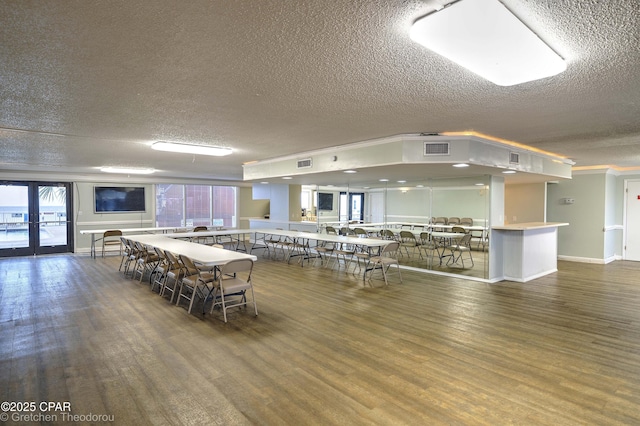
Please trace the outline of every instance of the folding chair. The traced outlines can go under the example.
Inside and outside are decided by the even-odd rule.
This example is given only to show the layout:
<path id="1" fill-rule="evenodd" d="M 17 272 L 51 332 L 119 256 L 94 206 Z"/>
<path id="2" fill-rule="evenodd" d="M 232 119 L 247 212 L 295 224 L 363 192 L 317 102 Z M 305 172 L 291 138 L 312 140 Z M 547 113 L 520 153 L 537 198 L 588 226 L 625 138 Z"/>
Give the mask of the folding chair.
<path id="1" fill-rule="evenodd" d="M 219 267 L 218 275 L 214 285 L 213 296 L 214 303 L 211 309 L 211 314 L 216 306 L 222 307 L 224 322 L 227 323 L 227 309 L 234 307 L 247 306 L 249 302 L 246 297 L 246 293 L 249 289 L 251 293 L 251 301 L 253 304 L 256 317 L 258 313 L 251 276 L 254 262 L 250 259 L 237 259 L 229 262 Z M 238 274 L 247 274 L 246 278 L 241 278 Z M 236 296 L 235 300 L 229 299 Z"/>

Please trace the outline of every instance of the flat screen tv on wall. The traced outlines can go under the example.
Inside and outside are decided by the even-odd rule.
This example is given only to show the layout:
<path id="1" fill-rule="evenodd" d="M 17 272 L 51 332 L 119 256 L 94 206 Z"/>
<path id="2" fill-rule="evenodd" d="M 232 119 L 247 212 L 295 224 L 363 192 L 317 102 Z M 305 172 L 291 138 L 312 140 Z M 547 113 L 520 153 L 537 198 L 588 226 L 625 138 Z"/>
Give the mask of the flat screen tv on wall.
<path id="1" fill-rule="evenodd" d="M 331 193 L 318 193 L 318 210 L 325 211 L 329 211 L 333 210 L 333 194 Z"/>
<path id="2" fill-rule="evenodd" d="M 145 187 L 110 187 L 96 186 L 94 189 L 95 213 L 115 213 L 138 212 L 146 212 L 145 199 Z"/>

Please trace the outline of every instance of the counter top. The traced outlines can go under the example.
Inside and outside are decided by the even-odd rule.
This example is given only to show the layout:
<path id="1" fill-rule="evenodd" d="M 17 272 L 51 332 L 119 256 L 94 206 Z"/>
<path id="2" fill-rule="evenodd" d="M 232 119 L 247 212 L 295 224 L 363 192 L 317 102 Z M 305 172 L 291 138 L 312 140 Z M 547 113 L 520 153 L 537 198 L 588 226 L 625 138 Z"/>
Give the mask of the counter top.
<path id="1" fill-rule="evenodd" d="M 517 223 L 505 225 L 497 226 L 492 226 L 491 229 L 495 230 L 516 231 L 520 231 L 547 228 L 566 226 L 570 223 L 554 222 L 529 222 L 527 223 Z"/>

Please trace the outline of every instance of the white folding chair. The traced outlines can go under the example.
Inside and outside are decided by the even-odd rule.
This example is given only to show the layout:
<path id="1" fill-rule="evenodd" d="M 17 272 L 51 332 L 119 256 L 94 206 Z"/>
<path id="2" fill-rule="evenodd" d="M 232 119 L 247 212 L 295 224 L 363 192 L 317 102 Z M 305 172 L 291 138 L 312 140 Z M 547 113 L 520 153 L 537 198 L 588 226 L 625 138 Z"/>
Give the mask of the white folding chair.
<path id="1" fill-rule="evenodd" d="M 388 285 L 387 273 L 391 266 L 395 265 L 401 282 L 402 280 L 398 258 L 398 252 L 401 245 L 397 242 L 393 242 L 383 247 L 379 256 L 373 256 L 369 259 L 370 270 L 369 268 L 370 273 L 368 282 L 372 287 L 371 281 L 373 274 L 377 268 L 381 269 L 385 285 Z M 365 271 L 363 279 L 366 280 L 367 270 Z"/>
<path id="2" fill-rule="evenodd" d="M 211 309 L 211 314 L 216 306 L 220 306 L 223 312 L 224 322 L 227 323 L 227 313 L 228 309 L 234 307 L 247 306 L 249 302 L 246 297 L 246 293 L 249 289 L 251 293 L 251 301 L 253 304 L 256 317 L 258 313 L 251 276 L 254 262 L 250 259 L 237 259 L 222 265 L 218 268 L 218 275 L 214 285 L 213 296 L 214 303 Z M 242 278 L 239 274 L 246 275 L 246 278 Z M 236 296 L 235 300 L 229 299 Z"/>

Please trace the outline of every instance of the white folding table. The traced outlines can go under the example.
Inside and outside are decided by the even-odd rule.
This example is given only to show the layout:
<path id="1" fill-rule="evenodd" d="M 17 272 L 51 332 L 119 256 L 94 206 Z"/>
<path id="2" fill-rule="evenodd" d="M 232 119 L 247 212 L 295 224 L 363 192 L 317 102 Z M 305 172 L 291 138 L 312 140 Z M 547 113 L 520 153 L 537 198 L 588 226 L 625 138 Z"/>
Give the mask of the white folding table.
<path id="1" fill-rule="evenodd" d="M 96 256 L 96 251 L 95 247 L 96 239 L 96 235 L 103 235 L 106 231 L 111 230 L 120 230 L 123 234 L 136 233 L 151 233 L 160 232 L 175 231 L 181 228 L 179 227 L 156 227 L 134 228 L 126 228 L 122 229 L 113 227 L 115 228 L 96 230 L 81 230 L 79 234 L 86 235 L 91 235 L 91 255 L 94 259 Z"/>
<path id="2" fill-rule="evenodd" d="M 174 254 L 187 256 L 196 262 L 208 266 L 217 266 L 233 260 L 249 258 L 256 262 L 257 256 L 224 249 L 169 237 L 170 234 L 165 235 L 149 234 L 141 234 L 127 237 L 129 239 L 151 247 L 156 247 Z"/>
<path id="3" fill-rule="evenodd" d="M 246 259 L 257 260 L 256 256 L 244 253 L 223 249 L 201 244 L 169 237 L 165 235 L 149 234 L 128 236 L 128 240 L 135 241 L 148 247 L 156 247 L 164 251 L 168 251 L 178 256 L 180 255 L 185 256 L 197 263 L 203 265 L 207 268 L 213 269 L 215 274 L 217 271 L 217 266 L 223 265 L 233 260 Z M 204 300 L 205 303 L 211 295 L 213 289 L 209 289 L 209 293 Z M 203 314 L 205 313 L 204 304 L 203 302 Z"/>

